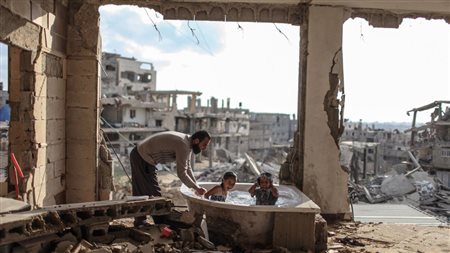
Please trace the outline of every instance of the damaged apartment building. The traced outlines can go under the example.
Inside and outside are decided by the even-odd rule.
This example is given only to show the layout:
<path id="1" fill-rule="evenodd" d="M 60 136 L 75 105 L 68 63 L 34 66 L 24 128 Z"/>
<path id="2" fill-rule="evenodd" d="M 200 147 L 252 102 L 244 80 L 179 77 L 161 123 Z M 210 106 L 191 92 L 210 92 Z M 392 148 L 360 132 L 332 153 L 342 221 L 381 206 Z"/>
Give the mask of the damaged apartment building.
<path id="1" fill-rule="evenodd" d="M 328 219 L 340 219 L 350 212 L 347 193 L 348 171 L 341 167 L 339 160 L 339 139 L 343 131 L 343 87 L 344 83 L 342 59 L 343 25 L 346 20 L 352 18 L 365 18 L 373 27 L 398 28 L 404 18 L 442 19 L 450 23 L 450 9 L 446 0 L 431 1 L 309 0 L 282 0 L 226 1 L 222 0 L 194 1 L 110 0 L 1 0 L 0 5 L 0 41 L 8 45 L 9 59 L 9 100 L 11 108 L 11 116 L 9 132 L 9 151 L 14 153 L 25 177 L 18 182 L 18 196 L 35 208 L 54 204 L 96 201 L 109 197 L 110 186 L 104 181 L 112 175 L 102 165 L 101 111 L 102 105 L 101 95 L 102 51 L 99 24 L 99 7 L 106 4 L 125 5 L 134 5 L 153 9 L 163 15 L 163 19 L 285 23 L 300 26 L 298 102 L 297 122 L 298 126 L 294 139 L 293 158 L 282 172 L 284 181 L 294 185 L 319 206 L 321 215 Z M 13 170 L 9 170 L 8 191 L 14 191 Z M 303 227 L 292 220 L 291 225 L 298 228 Z M 191 101 L 196 101 L 194 93 Z M 299 234 L 291 233 L 292 238 Z"/>
<path id="2" fill-rule="evenodd" d="M 383 175 L 389 171 L 393 166 L 409 160 L 408 149 L 410 135 L 398 129 L 391 130 L 387 129 L 376 128 L 375 124 L 370 125 L 364 124 L 361 122 L 346 122 L 344 131 L 341 137 L 340 145 L 343 164 L 349 167 L 358 167 L 358 174 L 364 179 L 377 175 Z M 353 165 L 347 165 L 351 164 L 350 159 Z"/>
<path id="3" fill-rule="evenodd" d="M 208 129 L 214 138 L 212 147 L 224 148 L 237 153 L 246 151 L 247 147 L 249 131 L 249 119 L 248 110 L 230 108 L 230 99 L 227 100 L 226 108 L 222 99 L 222 108 L 218 107 L 218 99 L 213 97 L 207 101 L 207 107 L 201 105 L 201 92 L 176 90 L 158 90 L 156 81 L 157 73 L 152 63 L 142 62 L 116 54 L 102 53 L 102 117 L 102 130 L 106 135 L 109 142 L 123 154 L 128 154 L 130 149 L 139 141 L 154 133 L 170 130 L 191 133 L 198 129 Z M 178 109 L 178 100 L 183 96 L 187 98 L 187 107 L 181 110 Z"/>

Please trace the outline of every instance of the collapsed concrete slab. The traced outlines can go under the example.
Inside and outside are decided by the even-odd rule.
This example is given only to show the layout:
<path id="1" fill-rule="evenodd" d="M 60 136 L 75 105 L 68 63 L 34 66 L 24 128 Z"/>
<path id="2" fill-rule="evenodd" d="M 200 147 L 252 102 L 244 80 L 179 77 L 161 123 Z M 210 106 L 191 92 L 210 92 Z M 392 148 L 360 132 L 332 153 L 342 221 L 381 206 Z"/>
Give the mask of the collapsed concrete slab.
<path id="1" fill-rule="evenodd" d="M 108 201 L 90 202 L 75 204 L 58 205 L 46 207 L 41 209 L 17 213 L 6 214 L 0 217 L 0 245 L 7 244 L 35 237 L 52 234 L 63 231 L 67 228 L 85 225 L 97 224 L 101 222 L 106 223 L 115 219 L 151 215 L 169 215 L 172 209 L 172 202 L 164 198 L 153 198 L 147 200 L 125 201 Z"/>

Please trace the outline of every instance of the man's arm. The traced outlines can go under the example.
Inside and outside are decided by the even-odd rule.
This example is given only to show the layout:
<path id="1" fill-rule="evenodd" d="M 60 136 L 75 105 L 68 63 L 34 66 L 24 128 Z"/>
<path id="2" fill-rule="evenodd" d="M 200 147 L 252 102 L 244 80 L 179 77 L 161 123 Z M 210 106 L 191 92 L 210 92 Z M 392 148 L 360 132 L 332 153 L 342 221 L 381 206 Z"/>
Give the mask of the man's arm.
<path id="1" fill-rule="evenodd" d="M 188 164 L 189 160 L 186 160 L 182 158 L 178 158 L 177 156 L 177 174 L 181 181 L 183 183 L 190 188 L 197 190 L 199 187 L 196 182 L 196 181 L 193 180 L 189 174 L 189 169 Z"/>
<path id="2" fill-rule="evenodd" d="M 180 179 L 184 184 L 190 188 L 195 189 L 195 190 L 198 195 L 202 195 L 206 193 L 206 189 L 197 185 L 196 181 L 190 166 L 190 151 L 187 152 L 184 150 L 176 152 L 177 170 L 177 174 Z"/>
<path id="3" fill-rule="evenodd" d="M 188 175 L 192 180 L 194 182 L 197 184 L 192 168 L 190 164 L 190 161 L 188 161 L 188 166 L 187 173 Z"/>

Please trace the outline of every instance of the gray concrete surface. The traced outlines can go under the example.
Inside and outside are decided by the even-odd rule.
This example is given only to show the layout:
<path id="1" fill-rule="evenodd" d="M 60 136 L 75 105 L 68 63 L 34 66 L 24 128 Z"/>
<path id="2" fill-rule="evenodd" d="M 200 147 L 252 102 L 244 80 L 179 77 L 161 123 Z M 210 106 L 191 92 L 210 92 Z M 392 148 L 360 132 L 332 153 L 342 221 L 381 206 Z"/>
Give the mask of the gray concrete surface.
<path id="1" fill-rule="evenodd" d="M 354 216 L 355 221 L 359 221 L 364 223 L 373 222 L 375 223 L 380 222 L 388 224 L 409 224 L 432 225 L 436 225 L 444 224 L 435 217 L 424 212 L 418 210 L 406 204 L 353 204 Z"/>

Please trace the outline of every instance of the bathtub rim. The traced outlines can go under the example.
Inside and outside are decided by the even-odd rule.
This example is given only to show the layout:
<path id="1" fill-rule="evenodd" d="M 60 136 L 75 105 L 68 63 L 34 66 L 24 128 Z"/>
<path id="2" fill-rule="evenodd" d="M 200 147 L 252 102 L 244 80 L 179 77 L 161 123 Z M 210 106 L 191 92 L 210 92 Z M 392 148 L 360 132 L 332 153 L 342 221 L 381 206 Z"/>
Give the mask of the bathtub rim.
<path id="1" fill-rule="evenodd" d="M 294 186 L 290 185 L 281 185 L 282 186 L 291 188 L 297 192 L 301 197 L 308 200 L 294 207 L 277 207 L 279 206 L 249 205 L 235 204 L 223 202 L 207 200 L 207 199 L 190 196 L 185 192 L 191 190 L 183 184 L 181 185 L 180 190 L 182 195 L 188 202 L 190 201 L 204 206 L 222 208 L 232 210 L 246 211 L 261 212 L 282 212 L 315 213 L 320 213 L 321 210 L 319 206 L 316 204 L 308 197 Z M 216 185 L 220 182 L 198 182 L 198 186 L 211 185 Z M 238 183 L 239 185 L 243 185 L 249 187 L 254 183 Z M 280 185 L 276 185 L 274 186 L 279 187 Z"/>

